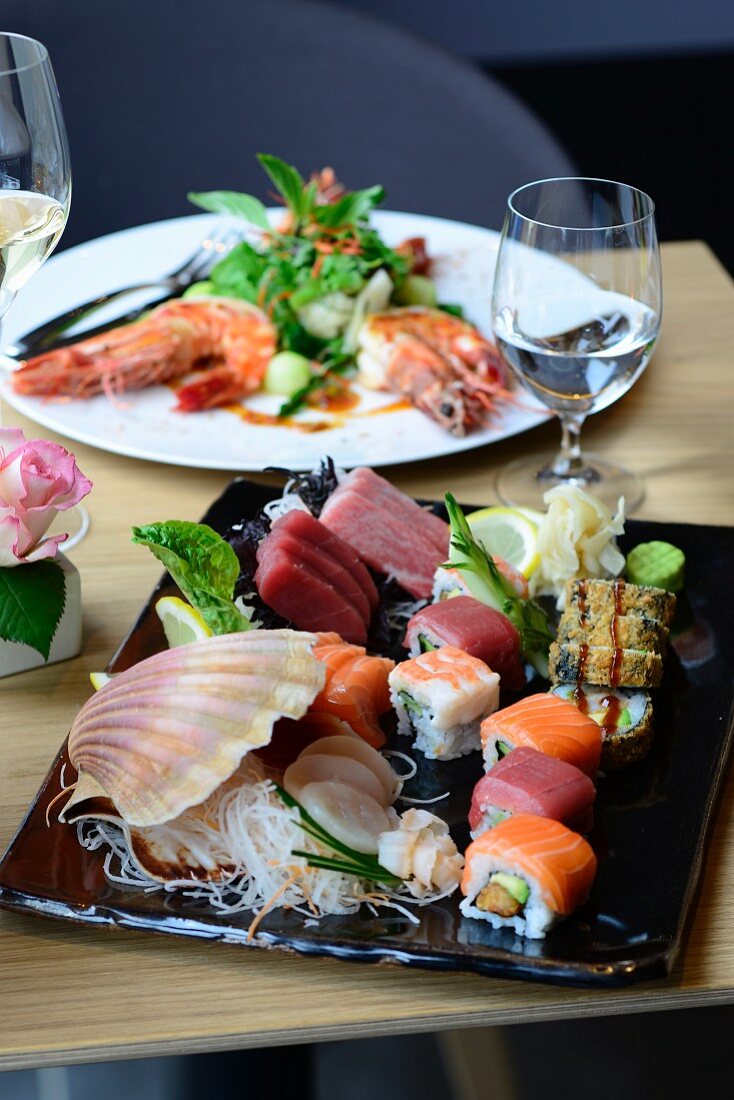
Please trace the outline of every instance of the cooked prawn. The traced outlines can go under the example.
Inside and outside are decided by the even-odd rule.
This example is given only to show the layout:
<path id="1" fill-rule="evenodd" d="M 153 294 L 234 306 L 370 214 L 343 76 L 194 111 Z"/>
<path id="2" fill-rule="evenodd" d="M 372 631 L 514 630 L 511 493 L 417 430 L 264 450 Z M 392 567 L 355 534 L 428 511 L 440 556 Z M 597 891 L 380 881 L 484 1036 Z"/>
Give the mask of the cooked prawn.
<path id="1" fill-rule="evenodd" d="M 504 368 L 495 348 L 470 324 L 441 310 L 419 307 L 407 307 L 374 314 L 366 319 L 358 335 L 360 380 L 370 388 L 390 390 L 399 393 L 455 435 L 463 435 L 468 429 L 481 423 L 500 396 L 506 394 Z"/>
<path id="2" fill-rule="evenodd" d="M 263 312 L 247 302 L 213 297 L 208 299 L 172 300 L 154 309 L 146 319 L 117 328 L 69 347 L 53 350 L 29 360 L 10 377 L 16 393 L 49 397 L 87 398 L 103 392 L 110 396 L 181 378 L 194 368 L 208 366 L 208 371 L 179 389 L 177 411 L 196 411 L 229 404 L 258 389 L 277 346 L 277 330 Z"/>

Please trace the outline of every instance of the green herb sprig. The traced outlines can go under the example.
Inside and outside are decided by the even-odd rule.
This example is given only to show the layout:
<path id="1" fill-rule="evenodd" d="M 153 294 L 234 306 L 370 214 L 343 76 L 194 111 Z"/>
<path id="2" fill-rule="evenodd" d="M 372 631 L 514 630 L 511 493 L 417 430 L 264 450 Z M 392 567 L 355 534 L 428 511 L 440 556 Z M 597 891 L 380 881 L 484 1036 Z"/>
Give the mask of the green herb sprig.
<path id="1" fill-rule="evenodd" d="M 298 850 L 294 850 L 293 854 L 305 858 L 309 866 L 337 871 L 370 881 L 394 889 L 401 885 L 402 880 L 382 867 L 374 856 L 359 852 L 338 840 L 316 822 L 300 804 L 280 786 L 275 784 L 276 793 L 288 807 L 297 809 L 300 816 L 300 826 L 306 833 L 331 850 L 340 854 L 341 858 Z"/>
<path id="2" fill-rule="evenodd" d="M 526 600 L 519 596 L 511 582 L 500 573 L 493 559 L 482 544 L 474 536 L 464 514 L 452 494 L 448 492 L 444 495 L 451 528 L 450 545 L 465 559 L 446 562 L 444 568 L 454 568 L 473 573 L 480 578 L 491 596 L 494 607 L 505 614 L 517 629 L 520 636 L 523 657 L 532 663 L 542 675 L 547 675 L 547 657 L 549 648 L 555 637 L 555 633 L 546 612 L 535 600 Z"/>

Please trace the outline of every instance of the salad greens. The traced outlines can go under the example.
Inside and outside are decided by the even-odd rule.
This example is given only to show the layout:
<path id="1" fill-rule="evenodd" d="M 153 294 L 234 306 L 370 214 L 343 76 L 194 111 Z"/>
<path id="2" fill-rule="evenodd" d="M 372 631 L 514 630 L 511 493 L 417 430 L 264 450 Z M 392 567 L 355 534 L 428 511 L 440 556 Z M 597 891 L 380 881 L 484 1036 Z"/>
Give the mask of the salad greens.
<path id="1" fill-rule="evenodd" d="M 132 528 L 132 542 L 147 546 L 166 568 L 185 597 L 199 612 L 214 634 L 223 634 L 251 630 L 254 624 L 234 605 L 233 595 L 240 568 L 235 550 L 208 525 L 174 520 Z"/>
<path id="2" fill-rule="evenodd" d="M 444 568 L 457 568 L 471 573 L 477 582 L 473 587 L 473 593 L 476 597 L 507 616 L 519 632 L 523 657 L 533 665 L 540 674 L 547 678 L 548 670 L 547 660 L 549 648 L 556 635 L 546 611 L 534 600 L 520 598 L 511 582 L 500 573 L 492 557 L 481 542 L 475 538 L 463 513 L 452 494 L 447 491 L 445 499 L 451 530 L 450 542 L 452 553 L 450 562 L 444 564 Z"/>
<path id="3" fill-rule="evenodd" d="M 271 155 L 261 154 L 257 157 L 285 205 L 284 223 L 278 229 L 270 227 L 264 205 L 254 196 L 228 191 L 189 193 L 189 200 L 206 210 L 241 217 L 263 233 L 258 248 L 245 241 L 235 246 L 212 270 L 208 280 L 213 294 L 244 299 L 267 311 L 279 333 L 279 350 L 298 352 L 314 362 L 314 377 L 282 406 L 280 416 L 296 412 L 317 391 L 354 368 L 354 350 L 344 338 L 355 299 L 377 272 L 385 272 L 390 279 L 389 292 L 400 292 L 414 265 L 410 249 L 391 249 L 369 224 L 369 215 L 385 194 L 380 186 L 350 192 L 331 186 L 332 199 L 328 202 L 316 179 L 305 181 L 296 168 Z"/>

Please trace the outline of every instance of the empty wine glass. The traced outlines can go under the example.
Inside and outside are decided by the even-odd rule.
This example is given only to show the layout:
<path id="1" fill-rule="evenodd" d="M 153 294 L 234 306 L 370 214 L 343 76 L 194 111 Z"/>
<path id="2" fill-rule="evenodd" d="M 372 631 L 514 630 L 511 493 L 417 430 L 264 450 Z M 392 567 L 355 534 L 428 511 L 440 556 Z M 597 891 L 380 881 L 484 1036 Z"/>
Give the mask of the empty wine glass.
<path id="1" fill-rule="evenodd" d="M 0 32 L 0 326 L 17 293 L 38 269 L 53 250 L 66 224 L 71 198 L 71 175 L 68 145 L 56 83 L 47 50 L 40 42 L 19 34 Z M 68 549 L 83 537 L 89 525 L 89 516 L 85 509 L 78 505 L 63 514 L 63 530 L 75 527 L 63 547 Z"/>
<path id="2" fill-rule="evenodd" d="M 632 186 L 600 179 L 558 178 L 527 184 L 510 195 L 496 269 L 492 308 L 497 345 L 508 366 L 531 393 L 559 416 L 562 429 L 561 450 L 538 467 L 537 460 L 523 458 L 507 465 L 498 475 L 496 486 L 503 503 L 540 508 L 544 492 L 557 484 L 570 484 L 589 489 L 611 506 L 623 495 L 629 512 L 640 503 L 645 490 L 639 477 L 627 469 L 580 450 L 580 431 L 586 416 L 606 407 L 628 391 L 648 363 L 659 332 L 662 304 L 660 262 L 652 199 Z"/>

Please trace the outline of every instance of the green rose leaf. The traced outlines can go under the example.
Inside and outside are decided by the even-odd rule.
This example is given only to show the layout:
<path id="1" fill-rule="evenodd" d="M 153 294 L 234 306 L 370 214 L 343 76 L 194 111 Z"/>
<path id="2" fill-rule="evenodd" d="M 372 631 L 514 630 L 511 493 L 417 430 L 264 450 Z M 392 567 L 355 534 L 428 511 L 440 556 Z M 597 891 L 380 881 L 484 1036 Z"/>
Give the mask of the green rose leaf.
<path id="1" fill-rule="evenodd" d="M 0 636 L 3 640 L 26 644 L 41 654 L 46 662 L 49 658 L 51 645 L 63 613 L 66 599 L 65 575 L 58 563 L 46 559 L 13 567 L 0 568 Z"/>
<path id="2" fill-rule="evenodd" d="M 252 628 L 250 621 L 233 603 L 234 588 L 239 572 L 239 563 L 233 548 L 208 525 L 185 521 L 173 520 L 132 528 L 132 542 L 147 546 L 157 559 L 161 561 L 185 597 L 200 613 L 214 634 L 241 632 Z"/>

